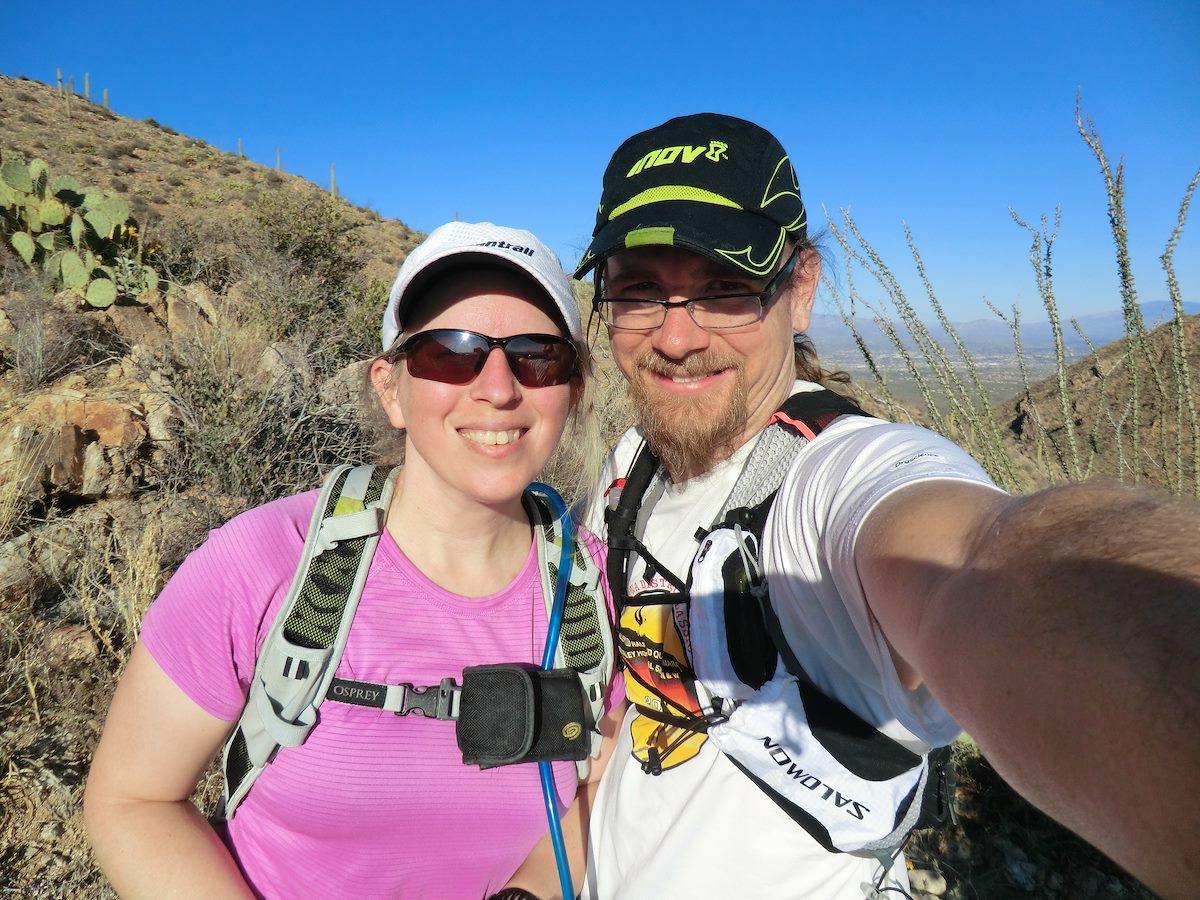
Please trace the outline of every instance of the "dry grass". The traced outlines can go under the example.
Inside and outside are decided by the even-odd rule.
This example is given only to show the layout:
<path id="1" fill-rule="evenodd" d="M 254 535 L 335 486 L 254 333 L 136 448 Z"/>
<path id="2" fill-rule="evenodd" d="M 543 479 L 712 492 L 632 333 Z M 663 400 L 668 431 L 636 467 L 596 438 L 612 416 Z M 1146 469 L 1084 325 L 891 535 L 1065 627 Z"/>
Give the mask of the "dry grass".
<path id="1" fill-rule="evenodd" d="M 16 442 L 16 453 L 14 458 L 0 461 L 4 469 L 0 476 L 0 545 L 24 530 L 28 516 L 40 496 L 40 482 L 42 462 L 53 439 L 48 432 L 34 432 L 28 434 L 28 439 Z"/>
<path id="2" fill-rule="evenodd" d="M 162 587 L 165 556 L 164 516 L 151 513 L 143 522 L 144 528 L 123 530 L 106 527 L 93 528 L 90 534 L 82 535 L 82 544 L 99 549 L 84 558 L 75 588 L 83 620 L 107 652 L 123 666 L 129 650 L 137 640 L 141 622 L 152 601 Z"/>

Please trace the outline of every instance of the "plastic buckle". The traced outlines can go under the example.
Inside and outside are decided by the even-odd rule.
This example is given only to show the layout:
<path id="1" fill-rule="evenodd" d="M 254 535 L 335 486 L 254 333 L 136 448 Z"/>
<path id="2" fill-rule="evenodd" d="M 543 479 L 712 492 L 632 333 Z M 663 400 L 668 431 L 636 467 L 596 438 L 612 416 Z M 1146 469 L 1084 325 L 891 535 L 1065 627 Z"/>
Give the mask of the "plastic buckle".
<path id="1" fill-rule="evenodd" d="M 718 696 L 711 696 L 711 703 L 712 711 L 699 717 L 705 722 L 705 731 L 710 727 L 720 725 L 729 721 L 730 716 L 740 703 L 726 703 L 725 699 Z"/>
<path id="2" fill-rule="evenodd" d="M 437 686 L 428 686 L 420 687 L 407 683 L 401 685 L 405 690 L 402 706 L 395 714 L 403 716 L 413 713 L 426 717 L 441 719 L 454 719 L 455 707 L 454 699 L 461 690 L 453 678 L 447 677 Z"/>

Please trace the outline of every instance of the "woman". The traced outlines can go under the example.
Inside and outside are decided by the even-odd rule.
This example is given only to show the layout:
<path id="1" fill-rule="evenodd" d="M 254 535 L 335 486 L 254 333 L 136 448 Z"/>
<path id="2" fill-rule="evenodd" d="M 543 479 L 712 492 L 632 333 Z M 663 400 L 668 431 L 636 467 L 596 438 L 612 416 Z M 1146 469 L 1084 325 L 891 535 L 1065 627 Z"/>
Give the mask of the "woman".
<path id="1" fill-rule="evenodd" d="M 503 887 L 540 838 L 544 843 L 522 871 L 520 884 L 550 884 L 536 870 L 546 859 L 546 821 L 534 765 L 481 770 L 463 765 L 452 724 L 326 701 L 304 744 L 279 752 L 218 834 L 188 799 L 243 708 L 257 653 L 295 573 L 317 492 L 308 492 L 249 510 L 215 531 L 183 564 L 149 612 L 116 694 L 89 776 L 84 807 L 98 860 L 122 896 L 226 896 L 481 897 Z M 556 256 L 530 233 L 486 224 L 451 223 L 436 230 L 401 266 L 381 327 L 385 352 L 370 365 L 370 381 L 391 427 L 403 430 L 405 461 L 336 676 L 349 679 L 429 685 L 479 663 L 539 662 L 547 629 L 539 566 L 520 494 L 550 459 L 572 411 L 579 414 L 587 354 L 572 292 Z M 578 790 L 575 765 L 553 764 L 560 806 L 568 806 Z M 600 544 L 581 534 L 597 561 Z"/>

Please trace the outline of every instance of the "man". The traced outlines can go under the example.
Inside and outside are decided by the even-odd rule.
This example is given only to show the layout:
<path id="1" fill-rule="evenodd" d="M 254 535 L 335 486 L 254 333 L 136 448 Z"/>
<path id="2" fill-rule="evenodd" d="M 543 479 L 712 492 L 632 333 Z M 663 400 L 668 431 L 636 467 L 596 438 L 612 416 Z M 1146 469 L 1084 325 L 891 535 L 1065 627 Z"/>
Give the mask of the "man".
<path id="1" fill-rule="evenodd" d="M 1200 514 L 1195 504 L 1107 485 L 1074 485 L 1016 498 L 999 491 L 967 453 L 931 432 L 840 411 L 821 417 L 822 432 L 803 423 L 763 530 L 761 560 L 770 596 L 766 620 L 788 664 L 746 679 L 724 648 L 731 612 L 703 566 L 713 540 L 704 534 L 723 517 L 745 471 L 761 476 L 753 450 L 790 395 L 817 392 L 824 377 L 805 333 L 820 272 L 793 166 L 777 139 L 751 122 L 704 113 L 671 120 L 622 143 L 606 171 L 593 239 L 575 276 L 595 271 L 597 312 L 608 327 L 615 361 L 627 379 L 639 424 L 622 438 L 609 459 L 588 525 L 602 534 L 609 508 L 610 577 L 621 606 L 619 635 L 630 705 L 592 813 L 587 894 L 593 897 L 873 897 L 887 887 L 907 888 L 903 862 L 889 866 L 898 834 L 855 832 L 884 802 L 877 784 L 866 801 L 800 761 L 839 742 L 804 716 L 827 701 L 781 706 L 797 671 L 867 724 L 857 732 L 865 745 L 899 747 L 916 761 L 881 818 L 905 831 L 934 770 L 920 756 L 967 729 L 1000 773 L 1026 796 L 1168 897 L 1190 894 L 1200 870 Z M 644 439 L 662 462 L 648 489 L 629 506 L 633 461 Z M 753 556 L 754 540 L 734 530 L 735 555 Z M 752 708 L 764 712 L 775 731 L 746 718 Z"/>

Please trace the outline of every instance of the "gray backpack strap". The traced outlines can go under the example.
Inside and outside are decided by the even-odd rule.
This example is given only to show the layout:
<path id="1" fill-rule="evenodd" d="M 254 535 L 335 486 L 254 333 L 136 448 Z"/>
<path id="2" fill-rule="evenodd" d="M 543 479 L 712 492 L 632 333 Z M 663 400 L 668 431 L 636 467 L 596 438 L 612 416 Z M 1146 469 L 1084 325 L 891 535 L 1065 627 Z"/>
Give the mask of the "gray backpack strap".
<path id="1" fill-rule="evenodd" d="M 319 495 L 293 582 L 258 655 L 246 705 L 224 748 L 222 760 L 225 788 L 214 820 L 231 818 L 251 786 L 280 748 L 300 746 L 317 720 L 317 709 L 326 695 L 345 646 L 350 627 L 384 523 L 398 468 L 341 465 L 328 477 Z"/>
<path id="2" fill-rule="evenodd" d="M 716 521 L 722 521 L 732 509 L 757 506 L 773 494 L 782 483 L 787 471 L 800 451 L 809 442 L 806 437 L 782 428 L 769 428 L 764 431 L 753 449 Z"/>
<path id="3" fill-rule="evenodd" d="M 401 716 L 416 714 L 425 718 L 454 721 L 464 763 L 490 767 L 543 759 L 576 760 L 581 779 L 587 775 L 590 757 L 599 753 L 600 735 L 597 728 L 584 737 L 579 725 L 586 718 L 596 724 L 604 713 L 604 697 L 614 669 L 613 639 L 598 568 L 585 546 L 575 542 L 553 671 L 541 672 L 528 663 L 507 663 L 466 667 L 461 687 L 452 677 L 443 678 L 438 685 L 421 686 L 410 683 L 382 683 L 333 678 L 326 700 L 374 708 Z M 523 494 L 523 504 L 533 527 L 548 619 L 551 613 L 562 552 L 562 530 L 547 501 L 534 488 Z M 563 743 L 552 735 L 561 726 Z"/>
<path id="4" fill-rule="evenodd" d="M 604 715 L 604 697 L 614 672 L 614 650 L 612 630 L 601 584 L 601 573 L 587 547 L 580 541 L 575 541 L 559 641 L 555 659 L 555 668 L 571 668 L 579 675 L 594 721 L 598 724 Z M 562 545 L 562 533 L 548 503 L 535 492 L 526 490 L 523 498 L 527 513 L 535 528 L 539 567 L 542 574 L 542 590 L 548 618 L 552 607 Z M 591 759 L 600 755 L 601 736 L 598 729 L 592 732 L 590 757 L 577 762 L 580 779 L 587 778 Z"/>

